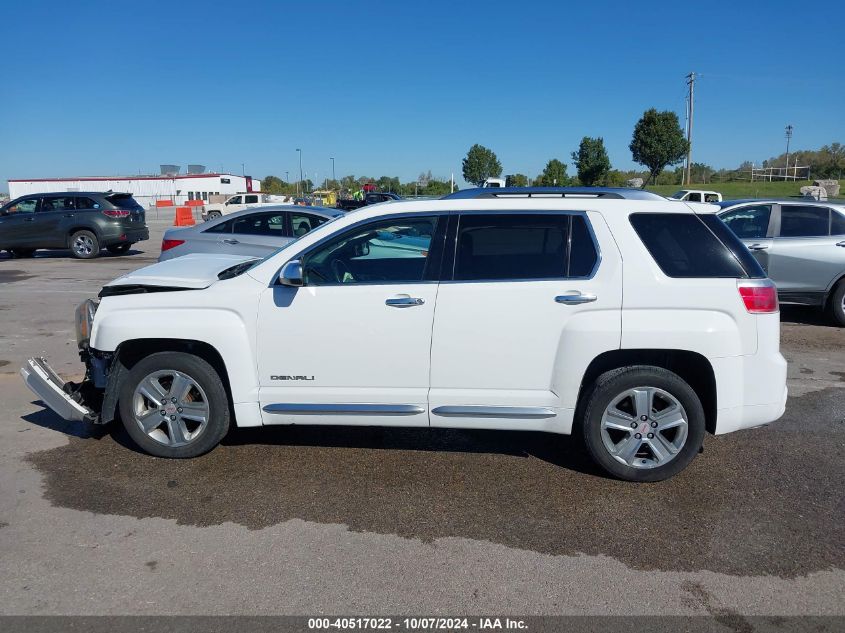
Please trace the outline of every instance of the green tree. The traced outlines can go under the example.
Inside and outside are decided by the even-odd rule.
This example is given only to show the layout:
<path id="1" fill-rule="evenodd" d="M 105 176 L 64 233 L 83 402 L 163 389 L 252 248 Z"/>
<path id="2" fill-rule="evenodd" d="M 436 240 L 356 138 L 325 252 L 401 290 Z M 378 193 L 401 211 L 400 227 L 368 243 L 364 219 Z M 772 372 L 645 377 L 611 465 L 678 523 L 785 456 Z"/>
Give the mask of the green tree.
<path id="1" fill-rule="evenodd" d="M 586 186 L 593 186 L 606 183 L 607 176 L 611 168 L 611 164 L 601 137 L 593 138 L 584 136 L 581 141 L 577 152 L 572 152 L 571 156 L 576 168 L 579 182 Z"/>
<path id="2" fill-rule="evenodd" d="M 493 151 L 476 143 L 470 149 L 462 162 L 462 171 L 464 180 L 473 184 L 479 187 L 483 185 L 486 179 L 492 177 L 500 177 L 502 169 L 501 164 Z"/>
<path id="3" fill-rule="evenodd" d="M 653 108 L 645 112 L 634 128 L 633 137 L 629 146 L 634 161 L 647 167 L 649 171 L 649 176 L 644 185 L 657 178 L 666 166 L 677 164 L 683 160 L 689 149 L 689 145 L 683 134 L 676 113 L 669 111 L 659 112 Z"/>
<path id="4" fill-rule="evenodd" d="M 566 164 L 557 159 L 550 159 L 546 165 L 543 171 L 537 178 L 534 184 L 537 186 L 545 186 L 549 187 L 558 186 L 565 186 L 569 184 L 569 179 L 566 172 L 567 168 Z"/>
<path id="5" fill-rule="evenodd" d="M 261 187 L 263 192 L 273 194 L 282 194 L 286 193 L 287 184 L 281 179 L 275 176 L 269 175 L 261 180 Z"/>
<path id="6" fill-rule="evenodd" d="M 524 174 L 518 173 L 511 175 L 507 176 L 506 181 L 506 186 L 511 187 L 528 187 L 528 177 Z"/>

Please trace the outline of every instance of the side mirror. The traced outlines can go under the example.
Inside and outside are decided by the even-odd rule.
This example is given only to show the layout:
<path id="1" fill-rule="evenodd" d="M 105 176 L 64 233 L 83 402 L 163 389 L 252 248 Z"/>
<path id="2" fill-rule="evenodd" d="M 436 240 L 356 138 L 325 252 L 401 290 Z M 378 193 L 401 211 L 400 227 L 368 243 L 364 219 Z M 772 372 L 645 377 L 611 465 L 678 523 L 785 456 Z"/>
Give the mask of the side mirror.
<path id="1" fill-rule="evenodd" d="M 281 285 L 292 287 L 300 287 L 304 285 L 302 265 L 300 260 L 291 260 L 283 266 L 279 274 L 278 280 Z"/>

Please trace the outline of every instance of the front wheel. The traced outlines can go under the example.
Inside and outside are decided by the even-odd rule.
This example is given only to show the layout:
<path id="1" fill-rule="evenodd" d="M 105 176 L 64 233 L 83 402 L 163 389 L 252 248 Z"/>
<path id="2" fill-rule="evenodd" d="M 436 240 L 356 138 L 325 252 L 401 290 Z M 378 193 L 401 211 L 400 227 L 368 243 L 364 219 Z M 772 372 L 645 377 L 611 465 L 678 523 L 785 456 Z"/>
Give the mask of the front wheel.
<path id="1" fill-rule="evenodd" d="M 690 386 L 676 374 L 661 368 L 648 366 L 633 366 L 610 371 L 600 376 L 587 396 L 581 430 L 587 450 L 597 464 L 613 476 L 629 481 L 650 482 L 665 480 L 683 470 L 693 459 L 701 447 L 705 430 L 705 416 L 700 400 Z"/>
<path id="2" fill-rule="evenodd" d="M 130 249 L 132 245 L 131 243 L 120 243 L 116 244 L 105 247 L 112 254 L 118 255 L 126 253 Z"/>
<path id="3" fill-rule="evenodd" d="M 830 312 L 835 322 L 840 326 L 845 327 L 845 280 L 841 280 L 837 285 L 831 295 L 830 302 Z"/>
<path id="4" fill-rule="evenodd" d="M 221 213 L 217 211 L 211 211 L 207 214 L 207 218 L 206 221 L 208 221 L 215 220 L 221 217 Z"/>
<path id="5" fill-rule="evenodd" d="M 178 352 L 159 352 L 142 359 L 129 372 L 120 388 L 119 399 L 121 419 L 128 433 L 140 448 L 154 456 L 172 458 L 187 458 L 199 456 L 213 449 L 227 433 L 229 426 L 229 404 L 227 394 L 220 376 L 208 362 L 194 355 Z"/>
<path id="6" fill-rule="evenodd" d="M 85 230 L 81 230 L 72 234 L 70 238 L 70 247 L 73 257 L 81 259 L 90 259 L 98 256 L 100 248 L 97 236 L 93 232 Z"/>

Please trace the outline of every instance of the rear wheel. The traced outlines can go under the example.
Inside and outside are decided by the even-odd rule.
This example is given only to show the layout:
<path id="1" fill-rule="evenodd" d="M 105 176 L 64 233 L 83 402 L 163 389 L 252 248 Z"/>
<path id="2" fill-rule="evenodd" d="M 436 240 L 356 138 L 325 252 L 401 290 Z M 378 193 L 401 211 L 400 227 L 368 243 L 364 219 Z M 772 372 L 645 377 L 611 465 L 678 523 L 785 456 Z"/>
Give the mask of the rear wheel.
<path id="1" fill-rule="evenodd" d="M 133 243 L 121 243 L 108 246 L 106 248 L 109 252 L 116 255 L 125 253 L 129 250 Z"/>
<path id="2" fill-rule="evenodd" d="M 33 257 L 36 249 L 12 249 L 11 252 L 14 258 L 18 258 L 19 259 L 24 258 L 28 258 Z"/>
<path id="3" fill-rule="evenodd" d="M 610 371 L 599 377 L 590 392 L 586 395 L 582 431 L 587 450 L 595 461 L 610 474 L 629 481 L 652 482 L 667 479 L 684 469 L 693 459 L 701 447 L 705 430 L 705 416 L 700 400 L 690 386 L 676 374 L 661 368 L 648 366 L 634 366 Z"/>
<path id="4" fill-rule="evenodd" d="M 70 238 L 70 247 L 72 254 L 75 258 L 86 259 L 94 258 L 98 256 L 100 248 L 97 237 L 93 232 L 85 230 L 81 230 L 72 234 Z"/>
<path id="5" fill-rule="evenodd" d="M 209 221 L 217 219 L 221 217 L 221 213 L 217 211 L 210 211 L 207 215 L 207 221 Z"/>
<path id="6" fill-rule="evenodd" d="M 159 352 L 142 359 L 131 369 L 120 388 L 119 403 L 122 421 L 128 433 L 141 449 L 155 456 L 173 458 L 188 458 L 201 455 L 213 449 L 227 433 L 229 425 L 229 402 L 222 380 L 212 366 L 204 360 L 191 354 L 176 352 Z"/>
<path id="7" fill-rule="evenodd" d="M 834 321 L 840 326 L 845 327 L 845 279 L 842 279 L 837 285 L 831 295 L 829 308 Z"/>

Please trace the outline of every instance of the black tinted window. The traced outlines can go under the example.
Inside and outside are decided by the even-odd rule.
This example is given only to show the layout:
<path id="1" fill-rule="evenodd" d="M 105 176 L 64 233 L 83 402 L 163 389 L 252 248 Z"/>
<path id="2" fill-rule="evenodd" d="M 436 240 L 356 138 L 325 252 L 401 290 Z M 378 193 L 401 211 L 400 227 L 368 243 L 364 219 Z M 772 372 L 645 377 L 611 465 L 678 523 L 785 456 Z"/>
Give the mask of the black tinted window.
<path id="1" fill-rule="evenodd" d="M 697 217 L 701 220 L 731 252 L 740 263 L 750 278 L 765 278 L 766 275 L 759 263 L 740 240 L 727 226 L 719 217 L 714 214 L 703 214 Z"/>
<path id="2" fill-rule="evenodd" d="M 771 205 L 755 205 L 744 207 L 730 211 L 720 216 L 722 221 L 740 238 L 745 239 L 758 239 L 766 237 L 771 213 Z"/>
<path id="3" fill-rule="evenodd" d="M 830 224 L 829 208 L 821 207 L 790 205 L 782 205 L 781 210 L 781 220 L 780 237 L 816 237 L 829 235 Z"/>
<path id="4" fill-rule="evenodd" d="M 831 235 L 845 235 L 845 214 L 835 211 L 831 211 Z"/>
<path id="5" fill-rule="evenodd" d="M 255 214 L 235 219 L 233 222 L 233 233 L 237 234 L 271 236 L 286 236 L 284 221 L 284 213 L 279 212 L 275 213 Z"/>
<path id="6" fill-rule="evenodd" d="M 554 279 L 567 277 L 567 248 L 570 220 L 570 215 L 537 214 L 491 215 L 467 215 L 461 216 L 457 239 L 454 280 Z"/>
<path id="7" fill-rule="evenodd" d="M 137 211 L 142 211 L 143 207 L 135 200 L 131 194 L 113 194 L 106 196 L 106 200 L 116 207 L 121 209 Z"/>
<path id="8" fill-rule="evenodd" d="M 569 258 L 568 277 L 587 277 L 591 275 L 598 261 L 598 253 L 587 224 L 587 218 L 577 215 L 572 217 L 571 236 L 571 248 Z"/>
<path id="9" fill-rule="evenodd" d="M 290 214 L 292 232 L 294 237 L 299 237 L 309 232 L 327 221 L 326 218 L 309 214 L 295 213 Z"/>
<path id="10" fill-rule="evenodd" d="M 230 221 L 221 222 L 204 230 L 203 233 L 216 233 L 214 234 L 231 233 L 232 231 L 232 220 L 228 220 Z"/>
<path id="11" fill-rule="evenodd" d="M 730 249 L 725 246 L 699 217 L 693 214 L 657 213 L 638 213 L 630 215 L 630 220 L 636 232 L 660 268 L 667 276 L 680 278 L 713 277 L 744 278 L 748 275 Z M 711 221 L 721 222 L 718 218 L 712 217 Z"/>
<path id="12" fill-rule="evenodd" d="M 80 210 L 87 209 L 97 209 L 101 208 L 101 205 L 90 198 L 86 197 L 76 196 L 76 208 Z"/>
<path id="13" fill-rule="evenodd" d="M 39 209 L 40 212 L 75 210 L 74 196 L 52 196 L 50 197 L 43 197 L 41 205 Z"/>

